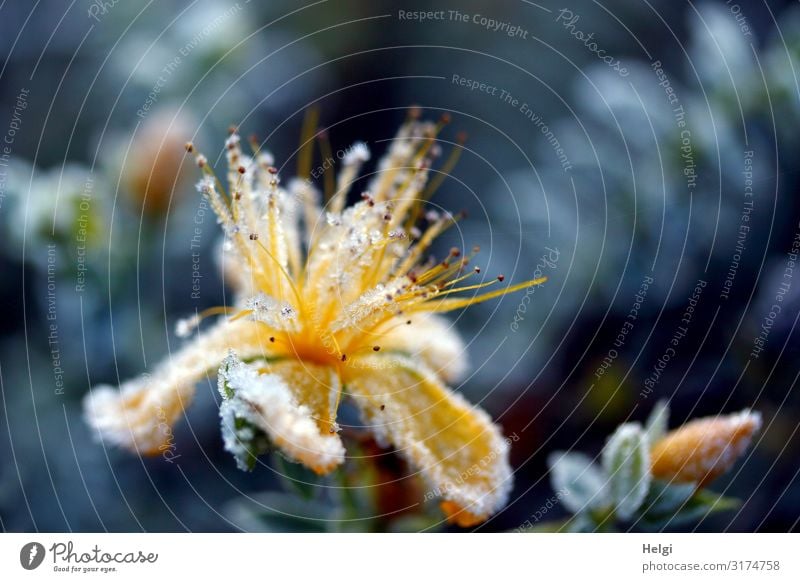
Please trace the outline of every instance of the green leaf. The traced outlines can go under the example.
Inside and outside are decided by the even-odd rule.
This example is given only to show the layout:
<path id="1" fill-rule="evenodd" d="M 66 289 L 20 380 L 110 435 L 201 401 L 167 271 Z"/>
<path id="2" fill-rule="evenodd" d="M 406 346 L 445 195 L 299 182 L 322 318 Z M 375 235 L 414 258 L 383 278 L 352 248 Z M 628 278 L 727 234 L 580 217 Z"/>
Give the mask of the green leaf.
<path id="1" fill-rule="evenodd" d="M 697 488 L 696 483 L 669 483 L 659 480 L 654 480 L 651 484 L 651 489 L 642 507 L 645 513 L 650 515 L 671 514 L 675 512 L 682 506 L 689 501 L 694 494 Z"/>
<path id="2" fill-rule="evenodd" d="M 239 417 L 234 417 L 234 428 L 233 433 L 234 437 L 238 442 L 239 446 L 230 451 L 233 455 L 239 468 L 248 471 L 253 471 L 258 461 L 258 457 L 271 451 L 271 442 L 267 434 L 262 430 L 246 419 Z"/>
<path id="3" fill-rule="evenodd" d="M 654 407 L 650 414 L 646 423 L 645 432 L 650 448 L 659 440 L 665 436 L 668 430 L 669 412 L 670 414 L 668 401 L 664 400 L 659 400 Z"/>
<path id="4" fill-rule="evenodd" d="M 523 526 L 509 531 L 509 533 L 575 533 L 580 532 L 582 533 L 595 531 L 596 525 L 590 517 L 583 513 L 563 519 L 550 521 L 545 521 L 527 526 Z"/>
<path id="5" fill-rule="evenodd" d="M 640 524 L 642 528 L 651 531 L 662 530 L 668 527 L 675 527 L 694 522 L 713 514 L 738 508 L 740 504 L 739 500 L 721 496 L 707 490 L 695 490 L 695 484 L 678 484 L 668 485 L 660 483 L 653 488 L 661 488 L 661 500 L 656 500 L 656 504 L 649 508 L 645 505 L 645 509 Z"/>
<path id="6" fill-rule="evenodd" d="M 609 479 L 610 498 L 614 506 L 617 517 L 623 520 L 629 520 L 640 507 L 648 492 L 651 480 L 650 469 L 650 459 L 648 442 L 642 427 L 637 422 L 620 425 L 607 442 L 602 455 L 603 465 Z"/>
<path id="7" fill-rule="evenodd" d="M 723 496 L 707 490 L 699 490 L 680 511 L 677 515 L 681 522 L 690 521 L 695 521 L 706 516 L 739 508 L 741 504 L 740 500 Z"/>
<path id="8" fill-rule="evenodd" d="M 694 494 L 696 489 L 696 484 L 692 483 L 685 484 L 681 483 L 669 483 L 659 480 L 654 480 L 651 484 L 650 492 L 640 508 L 641 515 L 638 521 L 643 529 L 652 530 L 663 529 L 672 518 L 687 504 Z"/>
<path id="9" fill-rule="evenodd" d="M 415 514 L 401 516 L 390 521 L 387 527 L 387 531 L 391 533 L 414 533 L 423 531 L 427 533 L 434 533 L 442 529 L 445 523 L 440 515 Z"/>
<path id="10" fill-rule="evenodd" d="M 609 506 L 610 502 L 607 489 L 607 477 L 599 466 L 595 464 L 591 458 L 580 453 L 555 452 L 548 457 L 548 462 L 551 472 L 550 476 L 552 487 L 559 495 L 559 499 L 565 508 L 574 513 L 579 513 L 586 510 Z"/>
<path id="11" fill-rule="evenodd" d="M 613 520 L 608 520 L 602 528 L 598 523 L 598 521 L 593 518 L 593 516 L 582 513 L 575 516 L 566 523 L 563 531 L 574 533 L 593 533 L 607 530 L 609 526 L 613 523 Z"/>
<path id="12" fill-rule="evenodd" d="M 311 500 L 319 490 L 320 478 L 314 472 L 308 469 L 302 464 L 293 462 L 287 459 L 281 454 L 276 452 L 273 456 L 273 460 L 274 468 L 278 473 L 284 486 L 291 492 L 295 493 L 305 500 Z"/>
<path id="13" fill-rule="evenodd" d="M 237 527 L 248 532 L 327 532 L 335 519 L 331 506 L 320 502 L 300 500 L 297 496 L 285 493 L 266 492 L 228 503 L 223 509 L 223 514 Z"/>

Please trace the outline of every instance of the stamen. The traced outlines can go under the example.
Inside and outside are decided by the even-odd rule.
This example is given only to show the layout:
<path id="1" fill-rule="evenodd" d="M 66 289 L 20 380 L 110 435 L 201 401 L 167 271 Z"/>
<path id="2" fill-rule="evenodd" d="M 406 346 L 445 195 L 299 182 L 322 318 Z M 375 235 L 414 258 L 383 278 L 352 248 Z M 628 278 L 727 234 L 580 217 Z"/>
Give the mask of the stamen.
<path id="1" fill-rule="evenodd" d="M 419 303 L 408 310 L 420 312 L 426 311 L 437 312 L 443 312 L 450 311 L 473 305 L 520 290 L 524 289 L 531 286 L 540 285 L 547 281 L 547 277 L 541 277 L 533 280 L 520 283 L 510 287 L 470 298 L 458 299 L 443 299 L 435 301 Z"/>
<path id="2" fill-rule="evenodd" d="M 452 148 L 446 161 L 437 172 L 435 177 L 430 182 L 428 186 L 421 196 L 422 200 L 429 200 L 438 189 L 447 177 L 449 177 L 459 160 L 463 151 L 463 145 L 466 141 L 466 133 L 460 132 L 456 139 L 456 146 Z"/>
<path id="3" fill-rule="evenodd" d="M 313 136 L 315 135 L 318 124 L 319 116 L 319 107 L 313 106 L 306 110 L 302 126 L 298 157 L 297 176 L 302 179 L 310 180 L 313 158 Z"/>
<path id="4" fill-rule="evenodd" d="M 317 137 L 323 161 L 324 201 L 330 201 L 334 195 L 335 181 L 335 177 L 331 163 L 325 163 L 325 161 L 334 159 L 329 137 L 327 130 L 320 130 Z"/>

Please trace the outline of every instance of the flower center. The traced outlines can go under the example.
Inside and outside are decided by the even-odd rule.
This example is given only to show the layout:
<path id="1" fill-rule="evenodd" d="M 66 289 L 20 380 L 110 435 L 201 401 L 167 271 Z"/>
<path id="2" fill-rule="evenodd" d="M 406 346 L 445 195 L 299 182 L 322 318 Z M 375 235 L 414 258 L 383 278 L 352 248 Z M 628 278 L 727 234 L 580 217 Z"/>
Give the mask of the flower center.
<path id="1" fill-rule="evenodd" d="M 342 356 L 339 352 L 335 342 L 332 337 L 326 342 L 324 338 L 319 335 L 311 332 L 292 334 L 287 337 L 287 343 L 284 347 L 287 356 L 301 360 L 308 363 L 321 366 L 338 367 L 342 362 Z"/>

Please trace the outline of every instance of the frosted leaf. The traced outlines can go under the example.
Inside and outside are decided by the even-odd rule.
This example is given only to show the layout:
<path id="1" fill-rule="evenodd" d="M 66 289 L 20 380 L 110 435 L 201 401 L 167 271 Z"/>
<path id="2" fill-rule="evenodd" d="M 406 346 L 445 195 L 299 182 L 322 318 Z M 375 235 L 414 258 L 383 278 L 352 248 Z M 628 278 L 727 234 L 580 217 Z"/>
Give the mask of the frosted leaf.
<path id="1" fill-rule="evenodd" d="M 588 510 L 606 508 L 609 503 L 607 487 L 608 478 L 599 466 L 589 457 L 580 453 L 566 452 L 555 452 L 548 457 L 547 462 L 551 472 L 550 477 L 553 490 L 563 495 L 562 502 L 567 509 L 574 513 L 578 513 Z"/>
<path id="2" fill-rule="evenodd" d="M 220 365 L 218 372 L 218 390 L 223 399 L 230 399 L 233 395 L 233 390 L 230 386 L 230 380 L 231 374 L 235 374 L 237 368 L 241 366 L 241 362 L 236 356 L 234 351 L 230 350 L 227 356 L 225 357 Z"/>
<path id="3" fill-rule="evenodd" d="M 649 445 L 643 429 L 638 423 L 627 423 L 619 426 L 615 432 L 608 440 L 602 452 L 602 465 L 608 477 L 608 492 L 618 517 L 624 520 L 632 518 L 643 502 L 649 490 L 651 481 Z"/>
<path id="4" fill-rule="evenodd" d="M 234 457 L 237 467 L 243 471 L 251 471 L 255 466 L 258 456 L 268 452 L 270 443 L 266 434 L 255 426 L 242 415 L 248 412 L 239 400 L 225 400 L 220 406 L 220 425 L 224 448 Z"/>

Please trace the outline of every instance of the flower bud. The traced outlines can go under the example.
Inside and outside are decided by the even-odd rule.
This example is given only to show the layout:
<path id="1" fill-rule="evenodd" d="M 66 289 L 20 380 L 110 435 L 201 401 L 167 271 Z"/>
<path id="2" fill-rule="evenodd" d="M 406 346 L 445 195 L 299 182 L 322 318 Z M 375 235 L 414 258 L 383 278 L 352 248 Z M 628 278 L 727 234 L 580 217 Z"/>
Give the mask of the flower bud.
<path id="1" fill-rule="evenodd" d="M 185 116 L 170 109 L 157 112 L 145 121 L 133 141 L 123 171 L 123 177 L 135 209 L 142 209 L 144 213 L 152 217 L 161 217 L 168 207 L 172 196 L 181 194 L 181 186 L 184 175 L 183 170 L 187 138 L 191 137 L 191 124 Z"/>
<path id="2" fill-rule="evenodd" d="M 734 415 L 711 417 L 695 420 L 669 433 L 653 444 L 651 451 L 651 473 L 655 478 L 676 482 L 693 482 L 703 487 L 730 469 L 747 448 L 761 425 L 760 413 L 745 410 Z"/>

